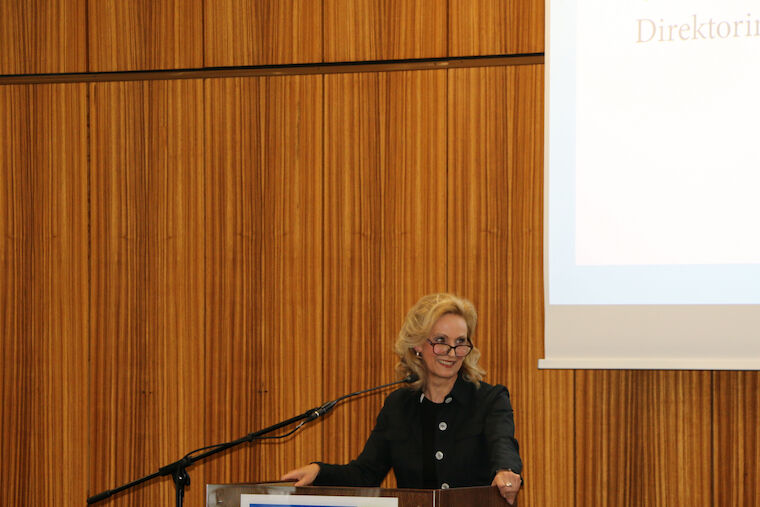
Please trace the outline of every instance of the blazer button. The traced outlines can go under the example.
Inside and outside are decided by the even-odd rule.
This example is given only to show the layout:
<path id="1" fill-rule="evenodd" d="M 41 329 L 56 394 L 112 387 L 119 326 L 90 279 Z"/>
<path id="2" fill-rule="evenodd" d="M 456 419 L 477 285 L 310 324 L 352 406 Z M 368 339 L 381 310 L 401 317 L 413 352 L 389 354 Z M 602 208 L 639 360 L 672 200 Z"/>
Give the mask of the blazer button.
<path id="1" fill-rule="evenodd" d="M 439 425 L 439 430 L 444 431 L 447 429 L 447 423 L 445 422 L 440 422 Z"/>
<path id="2" fill-rule="evenodd" d="M 450 487 L 448 483 L 442 483 L 441 488 L 442 489 L 449 489 L 449 487 Z"/>
<path id="3" fill-rule="evenodd" d="M 441 451 L 437 451 L 435 454 L 435 458 L 438 460 L 442 460 L 444 455 L 443 454 Z"/>

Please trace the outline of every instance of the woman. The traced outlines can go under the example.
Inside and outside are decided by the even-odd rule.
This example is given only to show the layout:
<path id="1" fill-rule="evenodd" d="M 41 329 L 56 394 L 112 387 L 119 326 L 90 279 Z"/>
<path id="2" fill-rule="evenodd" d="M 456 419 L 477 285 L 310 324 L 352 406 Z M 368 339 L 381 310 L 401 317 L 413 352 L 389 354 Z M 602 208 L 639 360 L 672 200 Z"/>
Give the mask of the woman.
<path id="1" fill-rule="evenodd" d="M 402 378 L 412 374 L 420 378 L 410 386 L 396 390 L 387 397 L 364 449 L 357 459 L 346 465 L 313 463 L 285 474 L 282 480 L 296 480 L 296 486 L 314 485 L 331 486 L 378 486 L 392 466 L 399 488 L 441 488 L 490 485 L 498 486 L 501 495 L 512 504 L 522 484 L 520 474 L 522 467 L 514 434 L 513 414 L 507 389 L 500 385 L 493 386 L 481 381 L 486 372 L 477 365 L 481 353 L 471 344 L 477 321 L 476 311 L 469 301 L 450 294 L 432 294 L 422 297 L 408 312 L 394 349 L 400 358 L 396 371 Z"/>

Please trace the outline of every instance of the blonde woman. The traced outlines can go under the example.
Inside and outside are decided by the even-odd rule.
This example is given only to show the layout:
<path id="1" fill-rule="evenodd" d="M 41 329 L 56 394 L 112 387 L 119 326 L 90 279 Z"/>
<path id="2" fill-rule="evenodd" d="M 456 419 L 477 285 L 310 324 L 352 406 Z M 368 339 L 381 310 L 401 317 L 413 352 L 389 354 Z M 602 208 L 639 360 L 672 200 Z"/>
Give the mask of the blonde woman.
<path id="1" fill-rule="evenodd" d="M 522 464 L 514 431 L 513 414 L 507 389 L 500 385 L 493 386 L 481 381 L 486 372 L 477 364 L 481 354 L 472 342 L 478 318 L 475 309 L 469 301 L 451 294 L 440 293 L 424 296 L 408 312 L 394 347 L 399 359 L 396 369 L 401 378 L 414 374 L 419 380 L 393 392 L 386 399 L 375 426 L 361 454 L 347 465 L 336 465 L 316 462 L 287 473 L 281 479 L 296 481 L 296 486 L 314 485 L 329 486 L 378 486 L 392 467 L 399 488 L 440 488 L 494 485 L 509 503 L 513 503 L 522 484 Z"/>

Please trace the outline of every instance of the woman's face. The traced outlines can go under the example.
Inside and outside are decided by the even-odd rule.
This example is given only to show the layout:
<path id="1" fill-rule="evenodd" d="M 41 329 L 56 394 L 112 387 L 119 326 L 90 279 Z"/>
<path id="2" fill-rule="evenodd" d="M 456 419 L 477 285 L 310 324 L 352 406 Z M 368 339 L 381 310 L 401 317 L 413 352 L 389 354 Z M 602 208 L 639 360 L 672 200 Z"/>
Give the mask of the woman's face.
<path id="1" fill-rule="evenodd" d="M 422 354 L 422 360 L 428 376 L 437 378 L 441 380 L 450 380 L 456 377 L 462 366 L 465 357 L 456 357 L 453 347 L 447 355 L 438 355 L 434 354 L 432 345 L 426 341 L 414 349 Z M 445 314 L 438 319 L 431 329 L 428 338 L 432 343 L 445 343 L 452 346 L 468 343 L 467 334 L 467 325 L 465 320 L 462 316 L 454 314 Z"/>

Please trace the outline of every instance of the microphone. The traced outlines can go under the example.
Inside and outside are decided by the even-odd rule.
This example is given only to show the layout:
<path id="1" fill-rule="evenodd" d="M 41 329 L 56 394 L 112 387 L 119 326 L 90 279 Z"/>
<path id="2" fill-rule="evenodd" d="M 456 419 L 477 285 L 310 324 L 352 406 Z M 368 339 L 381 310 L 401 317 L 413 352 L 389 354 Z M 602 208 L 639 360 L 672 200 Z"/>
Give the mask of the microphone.
<path id="1" fill-rule="evenodd" d="M 305 422 L 312 421 L 329 413 L 340 401 L 363 394 L 388 387 L 404 383 L 412 383 L 419 380 L 419 376 L 411 372 L 408 376 L 401 380 L 362 390 L 344 395 L 334 400 L 325 403 L 319 407 L 314 408 L 307 412 L 308 415 Z"/>

